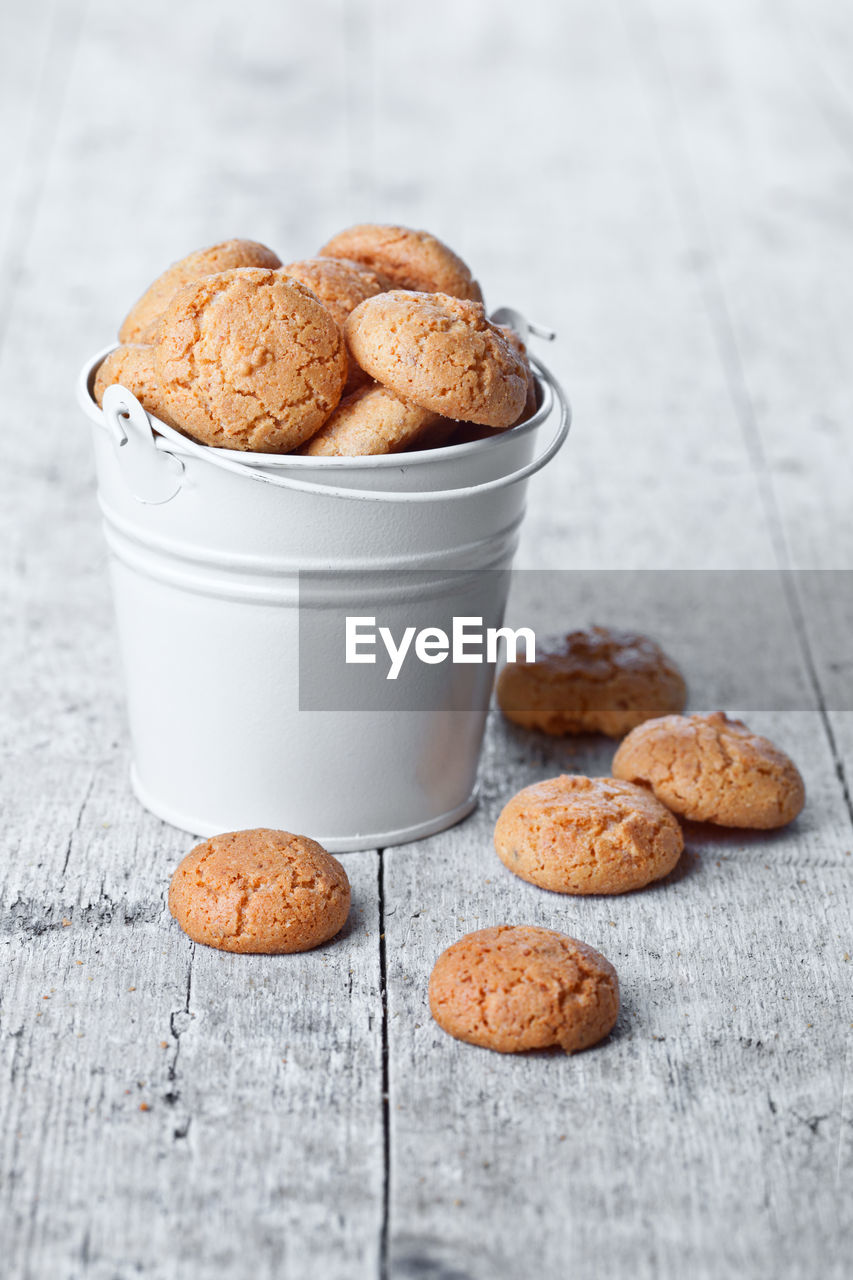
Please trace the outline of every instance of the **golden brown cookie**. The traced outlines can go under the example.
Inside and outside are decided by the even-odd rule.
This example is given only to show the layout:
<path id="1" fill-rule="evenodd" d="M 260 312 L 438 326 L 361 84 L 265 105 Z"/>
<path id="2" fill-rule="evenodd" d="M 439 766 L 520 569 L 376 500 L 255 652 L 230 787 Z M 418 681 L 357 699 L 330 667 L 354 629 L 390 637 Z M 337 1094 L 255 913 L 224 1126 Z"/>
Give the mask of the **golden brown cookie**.
<path id="1" fill-rule="evenodd" d="M 347 370 L 345 345 L 339 327 L 309 289 L 273 270 L 238 269 L 206 277 L 187 285 L 176 294 L 162 318 L 157 349 L 157 368 L 165 403 L 175 422 L 192 437 L 206 444 L 267 453 L 290 452 L 319 430 L 339 401 Z"/>
<path id="2" fill-rule="evenodd" d="M 169 425 L 174 425 L 165 406 L 157 374 L 154 347 L 141 344 L 128 344 L 119 346 L 109 353 L 96 372 L 93 391 L 96 402 L 102 407 L 105 389 L 111 385 L 121 385 L 133 394 L 146 411 Z"/>
<path id="3" fill-rule="evenodd" d="M 647 785 L 670 810 L 691 820 L 741 828 L 770 829 L 786 825 L 800 813 L 805 802 L 805 789 L 801 776 L 790 758 L 764 737 L 752 733 L 742 722 L 728 718 L 722 711 L 711 714 L 673 715 L 647 721 L 629 734 L 619 748 L 613 762 L 613 773 L 618 777 Z"/>
<path id="4" fill-rule="evenodd" d="M 339 325 L 343 326 L 350 313 L 363 301 L 385 291 L 389 287 L 387 282 L 375 272 L 359 263 L 341 258 L 319 256 L 287 264 L 281 270 L 282 274 L 298 280 L 312 291 L 331 314 Z"/>
<path id="5" fill-rule="evenodd" d="M 245 953 L 281 953 L 307 951 L 337 935 L 347 919 L 350 903 L 350 885 L 343 865 L 312 839 L 277 830 L 257 829 L 221 834 L 196 846 L 181 862 L 173 875 L 169 892 L 169 909 L 183 930 L 196 942 L 227 951 Z"/>
<path id="6" fill-rule="evenodd" d="M 187 283 L 211 274 L 239 267 L 257 267 L 273 269 L 281 266 L 280 259 L 264 245 L 249 240 L 233 239 L 193 253 L 174 264 L 155 280 L 133 307 L 119 330 L 119 340 L 123 343 L 152 342 L 156 340 L 158 322 L 174 294 Z"/>
<path id="7" fill-rule="evenodd" d="M 525 363 L 503 333 L 487 319 L 481 304 L 438 293 L 431 294 L 396 290 L 366 300 L 353 311 L 345 325 L 347 343 L 358 364 L 374 378 L 404 398 L 446 417 L 474 422 L 494 428 L 508 427 L 519 418 L 528 392 Z"/>
<path id="8" fill-rule="evenodd" d="M 543 643 L 534 662 L 520 661 L 504 666 L 497 683 L 497 701 L 505 717 L 517 724 L 556 735 L 565 734 L 600 733 L 617 738 L 649 718 L 683 710 L 687 691 L 681 672 L 654 641 L 644 635 L 603 627 L 591 627 Z"/>
<path id="9" fill-rule="evenodd" d="M 526 373 L 527 385 L 525 404 L 517 422 L 511 425 L 517 425 L 526 421 L 536 413 L 538 406 L 538 399 L 536 381 L 531 367 L 528 358 L 526 345 L 518 334 L 510 326 L 500 325 L 497 326 L 523 361 Z"/>
<path id="10" fill-rule="evenodd" d="M 428 232 L 397 226 L 363 224 L 348 229 L 333 237 L 320 251 L 321 256 L 344 258 L 362 263 L 388 280 L 392 288 L 429 292 L 438 292 L 476 301 L 483 301 L 480 289 L 466 264 L 444 243 Z"/>
<path id="11" fill-rule="evenodd" d="M 605 1037 L 615 1024 L 619 1010 L 619 987 L 615 969 L 598 951 L 559 932 L 535 927 L 505 925 L 469 933 L 445 950 L 436 961 L 429 983 L 429 1001 L 433 1018 L 449 1035 L 479 1046 L 509 1053 L 559 1046 L 569 1053 L 588 1048 Z"/>
<path id="12" fill-rule="evenodd" d="M 389 283 L 368 268 L 356 262 L 330 257 L 319 257 L 291 263 L 282 268 L 282 272 L 310 288 L 342 328 L 349 314 L 364 300 L 388 289 Z M 344 396 L 372 381 L 354 360 L 350 359 Z"/>
<path id="13" fill-rule="evenodd" d="M 441 420 L 436 414 L 405 401 L 386 388 L 374 383 L 345 397 L 319 432 L 298 450 L 299 454 L 311 456 L 351 456 L 394 453 L 409 449 L 427 429 Z"/>
<path id="14" fill-rule="evenodd" d="M 619 894 L 638 889 L 668 874 L 676 864 L 684 847 L 680 825 L 669 810 L 643 787 L 615 779 L 564 775 L 525 787 L 507 803 L 497 821 L 493 840 L 499 856 L 510 871 L 542 888 L 569 894 Z"/>

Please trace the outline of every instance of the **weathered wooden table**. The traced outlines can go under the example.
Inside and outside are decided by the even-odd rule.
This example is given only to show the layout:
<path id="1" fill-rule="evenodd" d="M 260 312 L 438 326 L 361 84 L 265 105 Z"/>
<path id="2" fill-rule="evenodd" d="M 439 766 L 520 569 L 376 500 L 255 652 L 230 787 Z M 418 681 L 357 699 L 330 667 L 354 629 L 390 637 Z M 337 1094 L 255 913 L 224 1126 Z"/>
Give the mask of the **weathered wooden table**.
<path id="1" fill-rule="evenodd" d="M 565 453 L 532 487 L 520 564 L 548 568 L 852 568 L 850 332 L 853 328 L 851 11 L 826 0 L 625 0 L 621 3 L 368 3 L 56 3 L 4 7 L 1 22 L 0 387 L 6 539 L 0 1117 L 3 1275 L 12 1278 L 331 1277 L 829 1277 L 843 1274 L 851 1224 L 851 801 L 852 718 L 836 691 L 850 676 L 850 649 L 828 653 L 797 590 L 792 593 L 796 667 L 816 709 L 751 717 L 793 754 L 807 779 L 809 806 L 795 826 L 773 837 L 690 830 L 684 867 L 665 885 L 621 899 L 561 899 L 509 877 L 491 852 L 491 828 L 503 800 L 521 785 L 559 769 L 607 771 L 611 747 L 600 741 L 550 743 L 491 724 L 479 811 L 457 829 L 413 846 L 346 856 L 355 905 L 345 939 L 312 956 L 234 957 L 190 945 L 165 910 L 169 874 L 192 840 L 144 812 L 128 793 L 128 751 L 86 427 L 72 402 L 75 373 L 157 269 L 183 252 L 228 235 L 252 235 L 291 257 L 308 255 L 337 227 L 370 217 L 432 227 L 472 261 L 493 304 L 507 300 L 560 331 L 550 358 L 575 399 L 576 425 Z M 608 1044 L 585 1055 L 505 1058 L 449 1040 L 429 1020 L 425 986 L 435 955 L 464 930 L 508 920 L 558 927 L 601 947 L 620 969 L 625 1009 Z"/>

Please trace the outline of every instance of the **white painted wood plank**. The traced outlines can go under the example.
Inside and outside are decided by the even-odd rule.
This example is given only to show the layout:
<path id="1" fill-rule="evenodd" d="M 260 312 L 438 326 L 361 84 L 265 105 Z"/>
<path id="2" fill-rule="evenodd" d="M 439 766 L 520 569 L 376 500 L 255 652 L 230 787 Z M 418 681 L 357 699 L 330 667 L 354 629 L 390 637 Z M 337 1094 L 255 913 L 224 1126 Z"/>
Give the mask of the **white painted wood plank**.
<path id="1" fill-rule="evenodd" d="M 71 66 L 74 60 L 79 34 L 81 4 L 76 0 L 54 0 L 50 3 L 30 5 L 5 5 L 0 16 L 0 148 L 0 172 L 3 176 L 0 194 L 0 336 L 11 296 L 19 281 L 21 259 L 41 195 L 46 162 L 54 144 Z"/>
<path id="2" fill-rule="evenodd" d="M 740 409 L 764 454 L 792 565 L 849 568 L 853 559 L 853 521 L 847 481 L 853 462 L 848 424 L 853 406 L 846 337 L 853 321 L 853 247 L 848 214 L 853 185 L 850 154 L 839 142 L 813 97 L 820 74 L 800 33 L 804 23 L 812 33 L 826 7 L 794 3 L 776 12 L 754 2 L 682 6 L 666 0 L 650 0 L 647 5 L 624 7 L 634 45 L 685 212 L 703 238 L 726 311 L 715 323 L 729 326 L 739 357 L 743 402 Z M 850 13 L 836 6 L 830 31 L 834 43 L 839 29 L 853 30 Z"/>
<path id="3" fill-rule="evenodd" d="M 191 946 L 164 909 L 168 875 L 192 841 L 141 811 L 127 785 L 128 750 L 86 429 L 72 398 L 77 366 L 109 338 L 133 297 L 169 260 L 198 245 L 237 233 L 271 241 L 284 256 L 309 253 L 328 232 L 319 211 L 337 200 L 338 173 L 345 165 L 344 43 L 329 25 L 339 6 L 245 5 L 240 17 L 202 5 L 113 6 L 93 2 L 77 60 L 69 64 L 68 98 L 54 148 L 38 159 L 42 197 L 34 211 L 0 355 L 0 391 L 5 421 L 22 429 L 3 431 L 4 504 L 3 657 L 16 678 L 2 688 L 4 856 L 0 878 L 4 980 L 0 1008 L 3 1243 L 10 1275 L 173 1277 L 202 1270 L 215 1277 L 301 1275 L 374 1276 L 382 1231 L 383 1148 L 377 856 L 368 852 L 348 859 L 355 909 L 346 937 L 317 953 L 292 958 L 230 957 Z M 313 53 L 322 46 L 330 78 L 321 84 L 311 72 Z"/>
<path id="4" fill-rule="evenodd" d="M 467 825 L 418 846 L 384 852 L 390 1034 L 392 1275 L 428 1274 L 430 1265 L 470 1277 L 605 1275 L 641 1277 L 842 1275 L 853 1166 L 849 1088 L 844 1092 L 851 1048 L 850 961 L 853 918 L 850 901 L 851 838 L 819 717 L 752 717 L 790 748 L 806 772 L 810 805 L 795 826 L 775 836 L 687 829 L 688 854 L 666 883 L 627 897 L 575 899 L 540 891 L 508 873 L 492 850 L 492 829 L 501 805 L 514 788 L 562 769 L 606 773 L 613 748 L 587 739 L 561 745 L 496 724 L 484 768 L 485 802 Z M 624 1009 L 608 1044 L 574 1058 L 554 1052 L 507 1058 L 452 1041 L 431 1022 L 426 996 L 428 975 L 440 950 L 468 930 L 509 921 L 560 929 L 601 949 L 619 969 Z"/>
<path id="5" fill-rule="evenodd" d="M 519 564 L 540 567 L 770 567 L 775 563 L 755 477 L 708 322 L 698 273 L 697 242 L 684 226 L 622 24 L 611 7 L 576 4 L 459 6 L 443 0 L 400 23 L 390 2 L 379 5 L 377 58 L 384 70 L 376 88 L 377 189 L 374 199 L 390 216 L 434 227 L 470 259 L 492 305 L 509 302 L 557 329 L 558 343 L 531 345 L 560 375 L 574 403 L 575 421 L 566 450 L 530 487 L 530 518 L 523 534 Z M 444 68 L 441 78 L 410 75 L 414 50 L 421 64 Z M 736 521 L 737 540 L 725 535 Z"/>
<path id="6" fill-rule="evenodd" d="M 756 3 L 685 6 L 651 0 L 646 5 L 621 7 L 652 112 L 657 119 L 670 174 L 684 218 L 701 245 L 706 262 L 703 280 L 708 312 L 746 438 L 763 474 L 761 497 L 782 567 L 842 571 L 836 578 L 799 576 L 795 583 L 803 641 L 853 821 L 851 798 L 850 669 L 846 654 L 853 611 L 853 505 L 850 501 L 853 443 L 849 425 L 853 408 L 847 337 L 853 324 L 853 245 L 848 211 L 853 193 L 851 101 L 839 70 L 853 39 L 853 14 L 836 6 L 795 2 L 776 12 Z"/>
<path id="7" fill-rule="evenodd" d="M 583 741 L 563 744 L 497 727 L 483 769 L 487 805 L 465 826 L 425 844 L 385 852 L 385 927 L 388 958 L 391 1125 L 390 1242 L 393 1274 L 454 1271 L 467 1276 L 542 1274 L 684 1275 L 810 1275 L 816 1258 L 829 1274 L 841 1274 L 841 1179 L 849 1178 L 849 1091 L 844 1089 L 850 1018 L 844 1000 L 851 921 L 849 880 L 850 822 L 820 716 L 749 716 L 786 742 L 809 776 L 810 810 L 794 829 L 774 838 L 690 832 L 691 860 L 675 883 L 627 899 L 578 902 L 542 894 L 507 875 L 491 851 L 491 827 L 503 801 L 521 785 L 559 771 L 607 772 L 612 748 Z M 539 567 L 772 568 L 779 563 L 779 530 L 769 519 L 766 464 L 742 418 L 742 389 L 722 351 L 704 277 L 713 266 L 702 226 L 687 215 L 626 25 L 614 9 L 541 6 L 518 14 L 498 5 L 493 22 L 437 4 L 418 23 L 413 40 L 425 61 L 445 66 L 453 95 L 390 72 L 383 80 L 376 147 L 386 200 L 398 200 L 403 221 L 423 204 L 458 237 L 482 245 L 481 278 L 570 338 L 552 357 L 575 399 L 576 425 L 565 455 L 534 483 L 520 563 Z M 438 951 L 465 930 L 506 920 L 563 927 L 610 953 L 625 978 L 626 1013 L 613 1043 L 567 1065 L 558 1054 L 513 1062 L 452 1043 L 431 1025 L 425 983 Z M 387 20 L 379 36 L 384 66 L 402 68 L 413 31 Z M 475 119 L 501 149 L 474 145 L 460 121 Z M 793 652 L 796 679 L 809 686 L 801 655 Z M 436 121 L 431 131 L 418 124 L 420 107 Z M 529 167 L 520 181 L 514 164 L 523 154 Z M 696 707 L 709 692 L 693 688 Z M 811 1008 L 822 1005 L 819 1032 Z"/>
<path id="8" fill-rule="evenodd" d="M 179 1277 L 190 1272 L 242 1278 L 248 1257 L 257 1276 L 306 1275 L 319 1257 L 327 1275 L 344 1278 L 375 1272 L 380 1235 L 382 1163 L 376 853 L 353 855 L 346 861 L 353 888 L 353 913 L 344 935 L 316 952 L 287 957 L 235 957 L 192 945 L 170 917 L 165 902 L 171 870 L 192 842 L 139 810 L 127 789 L 125 752 L 97 766 L 53 758 L 34 775 L 24 764 L 3 771 L 4 809 L 9 850 L 2 874 L 2 964 L 0 1129 L 4 1175 L 3 1234 L 6 1275 Z"/>

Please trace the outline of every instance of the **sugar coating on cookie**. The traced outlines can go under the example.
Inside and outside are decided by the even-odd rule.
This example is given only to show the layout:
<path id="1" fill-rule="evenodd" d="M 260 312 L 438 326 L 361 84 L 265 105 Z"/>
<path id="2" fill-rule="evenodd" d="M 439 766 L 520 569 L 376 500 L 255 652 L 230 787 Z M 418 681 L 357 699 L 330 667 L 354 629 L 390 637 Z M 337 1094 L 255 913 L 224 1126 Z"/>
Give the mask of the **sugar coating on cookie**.
<path id="1" fill-rule="evenodd" d="M 272 269 L 282 266 L 280 260 L 275 253 L 260 243 L 242 239 L 231 239 L 193 253 L 175 263 L 157 278 L 132 308 L 119 330 L 119 340 L 123 343 L 154 342 L 156 338 L 159 321 L 171 299 L 180 288 L 194 280 L 216 273 L 240 267 L 258 267 Z"/>
<path id="2" fill-rule="evenodd" d="M 166 405 L 177 425 L 203 444 L 278 454 L 294 450 L 321 427 L 339 401 L 347 373 L 346 351 L 340 328 L 309 289 L 273 270 L 237 269 L 197 280 L 177 292 L 162 318 L 157 346 L 157 369 Z"/>
<path id="3" fill-rule="evenodd" d="M 398 226 L 363 224 L 348 229 L 333 237 L 320 251 L 321 256 L 344 258 L 362 263 L 388 280 L 392 288 L 445 294 L 476 301 L 482 301 L 481 289 L 464 261 L 445 244 L 429 232 Z"/>
<path id="4" fill-rule="evenodd" d="M 495 849 L 506 867 L 520 877 L 543 888 L 566 894 L 619 894 L 636 890 L 667 875 L 675 866 L 683 850 L 683 836 L 678 822 L 671 812 L 644 787 L 616 779 L 563 775 L 525 787 L 507 803 L 497 821 L 494 834 Z"/>
<path id="5" fill-rule="evenodd" d="M 437 959 L 428 984 L 431 1014 L 441 1028 L 457 1039 L 508 1054 L 557 1046 L 569 1053 L 588 1048 L 605 1037 L 618 1019 L 619 987 L 615 969 L 597 950 L 559 932 L 535 927 L 506 925 L 470 932 L 448 948 Z"/>
<path id="6" fill-rule="evenodd" d="M 104 393 L 109 385 L 121 385 L 134 395 L 146 411 L 169 425 L 174 425 L 168 414 L 157 373 L 154 348 L 150 345 L 136 344 L 125 344 L 117 347 L 105 358 L 96 372 L 93 389 L 94 399 L 102 407 Z"/>
<path id="7" fill-rule="evenodd" d="M 619 747 L 612 765 L 615 776 L 644 784 L 672 811 L 692 820 L 739 828 L 772 829 L 786 825 L 800 813 L 805 802 L 805 786 L 793 761 L 765 737 L 753 733 L 743 722 L 729 718 L 720 710 L 712 714 L 674 715 L 650 720 L 633 730 Z"/>
<path id="8" fill-rule="evenodd" d="M 498 327 L 490 323 L 481 304 L 441 294 L 394 290 L 367 300 L 354 309 L 345 326 L 347 344 L 357 363 L 379 382 L 406 399 L 446 417 L 496 428 L 508 427 L 518 420 L 527 397 L 527 372 L 526 363 Z"/>
<path id="9" fill-rule="evenodd" d="M 297 452 L 310 456 L 351 456 L 395 453 L 407 449 L 431 426 L 442 421 L 435 413 L 403 400 L 388 389 L 373 383 L 343 398 L 324 426 Z"/>
<path id="10" fill-rule="evenodd" d="M 196 942 L 237 953 L 283 953 L 307 951 L 326 942 L 339 932 L 347 919 L 350 903 L 350 885 L 342 864 L 312 839 L 277 830 L 257 829 L 221 834 L 196 846 L 181 862 L 173 875 L 169 892 L 169 909 L 183 930 Z"/>
<path id="11" fill-rule="evenodd" d="M 649 718 L 682 711 L 686 700 L 686 686 L 679 669 L 654 640 L 634 632 L 596 626 L 542 642 L 534 662 L 519 661 L 504 666 L 497 683 L 497 701 L 504 715 L 514 723 L 554 735 L 592 733 L 620 737 Z"/>

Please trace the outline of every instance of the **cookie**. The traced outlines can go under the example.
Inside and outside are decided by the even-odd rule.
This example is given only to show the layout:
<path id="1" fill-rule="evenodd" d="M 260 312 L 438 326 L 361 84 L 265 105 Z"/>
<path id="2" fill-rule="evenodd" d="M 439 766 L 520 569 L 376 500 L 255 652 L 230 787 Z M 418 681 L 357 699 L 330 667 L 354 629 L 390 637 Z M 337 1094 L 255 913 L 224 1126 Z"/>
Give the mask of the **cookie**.
<path id="1" fill-rule="evenodd" d="M 162 318 L 157 346 L 157 369 L 167 409 L 181 429 L 204 444 L 269 453 L 285 453 L 296 448 L 320 429 L 339 401 L 347 371 L 346 351 L 340 328 L 309 289 L 275 271 L 249 268 L 223 272 L 191 283 L 176 293 Z"/>
<path id="2" fill-rule="evenodd" d="M 497 683 L 497 702 L 505 716 L 518 725 L 555 735 L 593 733 L 620 737 L 649 718 L 682 711 L 686 700 L 686 686 L 680 671 L 654 641 L 640 634 L 597 626 L 569 633 L 565 637 L 544 641 L 533 663 L 521 661 L 504 666 Z"/>
<path id="3" fill-rule="evenodd" d="M 357 363 L 375 379 L 409 401 L 447 417 L 500 429 L 514 424 L 523 410 L 527 393 L 527 373 L 524 362 L 502 331 L 488 321 L 481 304 L 441 294 L 394 290 L 366 300 L 353 311 L 345 325 L 347 344 Z"/>
<path id="4" fill-rule="evenodd" d="M 311 456 L 351 456 L 394 453 L 409 449 L 427 429 L 442 421 L 438 415 L 403 400 L 386 388 L 374 383 L 345 397 L 319 432 L 297 451 L 301 454 Z"/>
<path id="5" fill-rule="evenodd" d="M 535 927 L 506 925 L 471 932 L 446 949 L 437 960 L 428 983 L 431 1014 L 441 1028 L 457 1039 L 508 1054 L 557 1046 L 570 1053 L 590 1047 L 605 1037 L 613 1027 L 619 1014 L 618 978 L 612 965 L 596 950 L 559 932 Z"/>
<path id="6" fill-rule="evenodd" d="M 282 953 L 306 951 L 322 944 L 337 934 L 346 922 L 350 904 L 350 885 L 343 865 L 312 839 L 277 830 L 259 829 L 221 834 L 196 846 L 181 862 L 173 875 L 169 892 L 169 909 L 182 929 L 194 941 L 223 950 L 242 953 Z"/>
<path id="7" fill-rule="evenodd" d="M 129 344 L 116 347 L 100 365 L 96 373 L 93 390 L 95 401 L 102 407 L 105 389 L 111 385 L 121 385 L 133 394 L 147 412 L 169 425 L 174 425 L 165 406 L 156 369 L 155 353 L 152 346 L 140 344 Z"/>
<path id="8" fill-rule="evenodd" d="M 155 280 L 130 311 L 119 331 L 119 340 L 123 343 L 152 342 L 156 340 L 158 323 L 170 300 L 179 289 L 190 282 L 208 275 L 239 267 L 279 268 L 281 259 L 264 245 L 249 240 L 233 239 L 193 253 L 174 264 Z"/>
<path id="9" fill-rule="evenodd" d="M 343 326 L 348 316 L 361 302 L 384 291 L 389 287 L 388 282 L 371 269 L 356 262 L 340 258 L 320 256 L 287 264 L 281 270 L 282 274 L 298 280 L 312 291 L 331 314 L 339 325 Z"/>
<path id="10" fill-rule="evenodd" d="M 683 836 L 677 819 L 646 788 L 616 779 L 564 775 L 525 787 L 506 804 L 496 823 L 494 838 L 496 852 L 510 871 L 541 888 L 574 895 L 627 893 L 668 875 L 683 852 Z"/>
<path id="11" fill-rule="evenodd" d="M 482 301 L 482 294 L 467 265 L 444 243 L 428 232 L 397 226 L 363 224 L 348 229 L 333 237 L 320 251 L 319 255 L 352 260 L 363 264 L 388 280 L 392 288 L 446 294 L 469 300 Z"/>
<path id="12" fill-rule="evenodd" d="M 390 283 L 365 266 L 345 259 L 317 257 L 292 263 L 282 268 L 282 274 L 295 278 L 310 289 L 342 328 L 353 309 L 364 300 L 388 289 Z M 354 360 L 350 358 L 344 396 L 372 381 Z"/>
<path id="13" fill-rule="evenodd" d="M 791 759 L 767 739 L 751 732 L 744 723 L 727 717 L 723 712 L 687 716 L 672 715 L 647 721 L 631 732 L 619 747 L 612 765 L 615 776 L 648 786 L 669 809 L 687 819 L 738 828 L 771 829 L 786 825 L 800 813 L 806 800 L 803 779 Z"/>
<path id="14" fill-rule="evenodd" d="M 513 425 L 518 425 L 526 421 L 536 413 L 538 406 L 538 397 L 535 377 L 528 359 L 526 345 L 518 334 L 510 326 L 498 325 L 497 327 L 505 336 L 509 343 L 521 358 L 526 371 L 527 387 L 525 403 L 519 418 Z"/>

